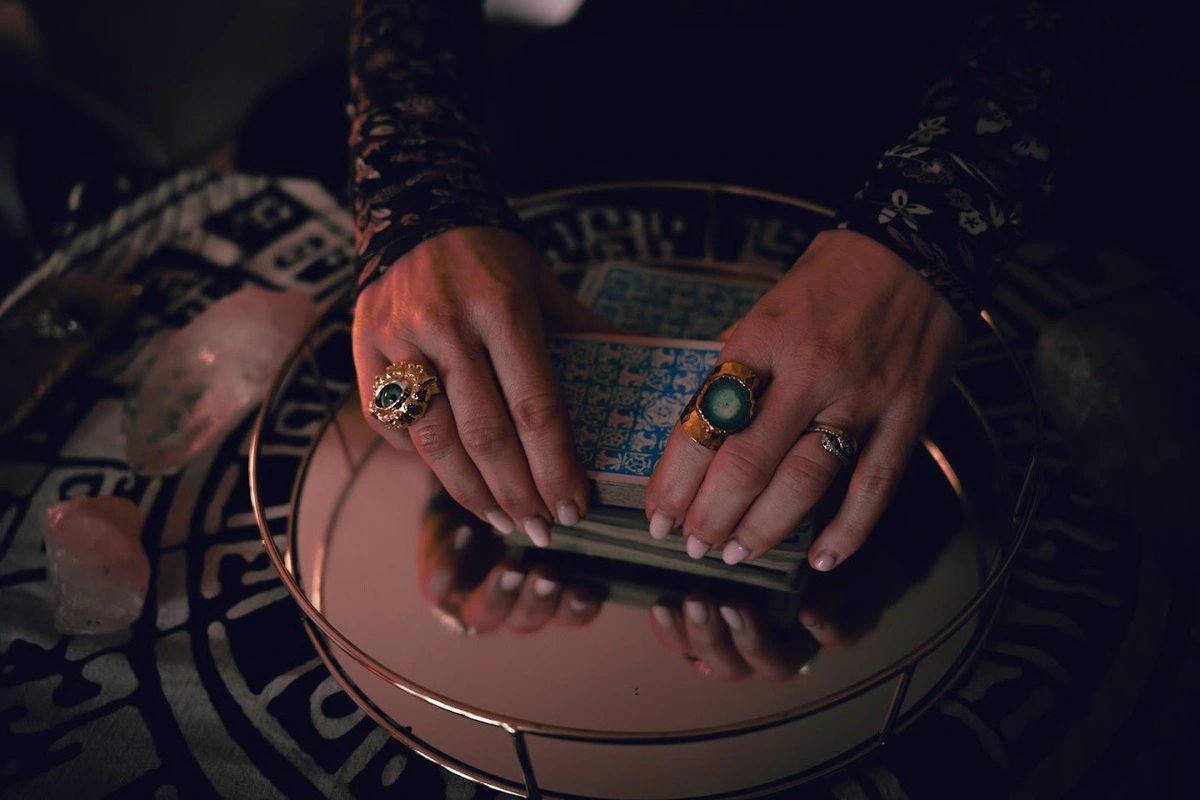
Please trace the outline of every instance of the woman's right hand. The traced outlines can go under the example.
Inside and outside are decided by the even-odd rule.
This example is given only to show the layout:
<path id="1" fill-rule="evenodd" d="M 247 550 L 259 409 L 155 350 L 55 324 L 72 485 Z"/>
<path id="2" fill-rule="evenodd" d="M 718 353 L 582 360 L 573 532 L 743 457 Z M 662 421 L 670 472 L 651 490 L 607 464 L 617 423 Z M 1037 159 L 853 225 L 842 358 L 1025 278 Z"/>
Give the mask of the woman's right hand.
<path id="1" fill-rule="evenodd" d="M 399 450 L 416 450 L 456 501 L 504 534 L 519 526 L 540 546 L 548 543 L 551 520 L 572 526 L 587 509 L 588 483 L 573 443 L 566 407 L 544 346 L 544 330 L 572 331 L 603 328 L 603 324 L 562 286 L 530 244 L 513 232 L 497 228 L 456 228 L 420 243 L 359 294 L 353 328 L 353 352 L 362 404 L 370 425 Z M 401 360 L 422 364 L 440 377 L 444 395 L 431 397 L 426 414 L 405 430 L 384 426 L 367 412 L 375 378 L 390 364 Z"/>

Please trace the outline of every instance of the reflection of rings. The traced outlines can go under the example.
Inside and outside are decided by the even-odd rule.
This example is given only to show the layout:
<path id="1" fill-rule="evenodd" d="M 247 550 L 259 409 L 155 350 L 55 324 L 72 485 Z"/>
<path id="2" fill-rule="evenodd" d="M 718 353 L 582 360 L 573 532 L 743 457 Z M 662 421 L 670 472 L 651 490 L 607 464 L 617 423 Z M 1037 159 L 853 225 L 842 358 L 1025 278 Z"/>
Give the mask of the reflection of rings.
<path id="1" fill-rule="evenodd" d="M 751 369 L 737 362 L 730 361 L 717 365 L 707 376 L 699 389 L 686 406 L 681 416 L 681 424 L 684 431 L 692 440 L 709 449 L 715 450 L 719 448 L 728 434 L 743 430 L 750 422 L 753 416 L 757 390 L 761 380 Z"/>
<path id="2" fill-rule="evenodd" d="M 713 671 L 712 667 L 705 661 L 694 655 L 689 653 L 685 653 L 683 658 L 698 672 L 703 675 L 711 675 Z"/>
<path id="3" fill-rule="evenodd" d="M 853 461 L 859 450 L 859 446 L 856 440 L 848 433 L 838 428 L 829 425 L 819 424 L 813 424 L 806 428 L 804 433 L 822 433 L 821 444 L 823 448 L 838 459 L 843 466 L 847 466 Z"/>
<path id="4" fill-rule="evenodd" d="M 440 381 L 431 369 L 421 364 L 406 362 L 398 362 L 390 365 L 375 379 L 372 396 L 368 406 L 370 414 L 382 423 L 391 427 L 403 429 L 419 420 L 426 412 L 428 403 L 433 396 L 442 392 Z"/>

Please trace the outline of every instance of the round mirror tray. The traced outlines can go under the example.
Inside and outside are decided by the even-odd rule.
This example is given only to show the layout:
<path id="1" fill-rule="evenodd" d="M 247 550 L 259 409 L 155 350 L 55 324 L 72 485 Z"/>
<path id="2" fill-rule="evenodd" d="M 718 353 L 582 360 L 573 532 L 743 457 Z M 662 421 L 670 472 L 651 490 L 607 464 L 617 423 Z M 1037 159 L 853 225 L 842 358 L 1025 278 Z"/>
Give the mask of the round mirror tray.
<path id="1" fill-rule="evenodd" d="M 554 560 L 552 552 L 523 550 L 470 519 L 447 499 L 419 458 L 390 448 L 364 423 L 353 378 L 349 301 L 319 320 L 282 371 L 258 419 L 251 451 L 251 493 L 268 553 L 302 611 L 317 651 L 349 695 L 396 738 L 449 769 L 504 792 L 541 797 L 634 798 L 748 797 L 768 793 L 836 770 L 901 732 L 955 682 L 987 634 L 1008 569 L 1030 519 L 1039 466 L 1040 430 L 1026 374 L 984 317 L 968 346 L 955 386 L 933 416 L 891 507 L 863 550 L 830 574 L 803 569 L 788 589 L 689 577 L 658 568 L 626 568 L 598 559 Z M 801 201 L 732 187 L 680 184 L 626 184 L 583 188 L 529 199 L 519 206 L 537 244 L 569 286 L 591 265 L 616 260 L 766 282 L 781 275 L 828 218 L 827 211 Z M 567 625 L 556 621 L 522 633 L 505 624 L 485 633 L 466 628 L 458 611 L 501 562 L 518 572 L 553 576 L 586 612 Z M 690 597 L 706 609 L 708 640 L 673 637 L 660 618 L 686 630 L 684 603 Z M 1036 431 L 1028 448 L 1000 447 L 992 428 L 997 417 Z M 455 588 L 435 603 L 429 599 L 432 570 L 450 566 Z M 728 619 L 744 626 L 735 637 Z"/>

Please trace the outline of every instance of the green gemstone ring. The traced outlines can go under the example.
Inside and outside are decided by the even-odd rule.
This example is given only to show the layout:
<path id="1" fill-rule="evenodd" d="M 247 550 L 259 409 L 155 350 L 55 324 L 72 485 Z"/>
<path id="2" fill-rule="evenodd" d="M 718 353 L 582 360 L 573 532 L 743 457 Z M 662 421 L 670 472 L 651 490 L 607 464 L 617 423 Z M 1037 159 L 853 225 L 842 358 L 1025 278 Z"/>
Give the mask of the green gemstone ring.
<path id="1" fill-rule="evenodd" d="M 683 430 L 692 439 L 706 448 L 714 450 L 718 449 L 729 434 L 738 432 L 748 426 L 753 416 L 757 390 L 761 383 L 759 377 L 747 367 L 737 362 L 729 361 L 718 365 L 710 372 L 697 392 L 686 406 L 680 418 Z"/>
<path id="2" fill-rule="evenodd" d="M 410 362 L 398 362 L 390 365 L 375 379 L 372 396 L 368 403 L 368 410 L 373 417 L 389 427 L 404 429 L 417 421 L 426 413 L 429 401 L 443 390 L 438 377 L 426 366 Z"/>

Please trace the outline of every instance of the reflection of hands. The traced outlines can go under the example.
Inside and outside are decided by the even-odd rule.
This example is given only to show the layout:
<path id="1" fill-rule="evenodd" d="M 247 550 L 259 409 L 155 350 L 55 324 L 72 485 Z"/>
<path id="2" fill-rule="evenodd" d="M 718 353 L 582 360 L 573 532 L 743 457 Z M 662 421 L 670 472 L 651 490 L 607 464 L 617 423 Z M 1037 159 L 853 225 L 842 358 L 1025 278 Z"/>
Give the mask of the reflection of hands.
<path id="1" fill-rule="evenodd" d="M 833 572 L 811 574 L 799 598 L 799 608 L 794 617 L 783 620 L 744 598 L 730 597 L 717 602 L 698 594 L 689 595 L 682 604 L 678 600 L 660 599 L 651 610 L 653 635 L 664 647 L 687 658 L 701 672 L 736 681 L 753 675 L 772 680 L 785 680 L 796 674 L 821 648 L 842 648 L 851 646 L 877 627 L 886 609 L 893 605 L 907 589 L 926 574 L 952 527 L 934 524 L 916 541 L 898 538 L 899 529 L 891 526 L 867 543 L 852 562 Z M 910 518 L 914 511 L 899 502 L 893 510 Z"/>
<path id="2" fill-rule="evenodd" d="M 836 477 L 840 462 L 822 448 L 820 434 L 803 434 L 808 425 L 818 423 L 846 430 L 863 445 L 842 507 L 813 543 L 809 558 L 813 568 L 828 571 L 859 549 L 892 498 L 910 452 L 936 400 L 946 386 L 964 340 L 965 329 L 956 312 L 932 286 L 889 249 L 855 232 L 830 231 L 820 234 L 788 274 L 764 296 L 732 332 L 718 360 L 739 362 L 753 369 L 765 382 L 754 420 L 714 452 L 695 443 L 676 425 L 648 486 L 646 510 L 655 535 L 681 525 L 691 553 L 698 557 L 719 546 L 728 564 L 758 557 L 782 541 L 814 506 Z"/>
<path id="3" fill-rule="evenodd" d="M 361 292 L 356 304 L 352 342 L 363 409 L 371 398 L 374 378 L 393 362 L 406 361 L 429 365 L 440 375 L 446 395 L 432 398 L 426 414 L 405 430 L 387 428 L 366 414 L 368 423 L 398 449 L 415 449 L 462 506 L 501 530 L 512 531 L 515 522 L 539 545 L 548 542 L 551 519 L 572 526 L 586 509 L 588 486 L 572 440 L 565 404 L 545 350 L 543 329 L 576 330 L 603 326 L 554 277 L 549 268 L 528 243 L 511 232 L 490 228 L 461 228 L 442 233 L 419 244 Z"/>
<path id="4" fill-rule="evenodd" d="M 666 648 L 687 658 L 699 671 L 733 681 L 756 675 L 763 678 L 780 681 L 790 679 L 816 652 L 816 642 L 800 626 L 780 627 L 769 625 L 764 617 L 744 603 L 736 601 L 718 604 L 704 597 L 691 594 L 683 603 L 660 601 L 651 608 L 652 629 L 657 641 Z"/>
<path id="5" fill-rule="evenodd" d="M 532 633 L 553 622 L 577 626 L 584 625 L 595 619 L 601 608 L 601 593 L 592 587 L 571 583 L 565 584 L 547 569 L 540 567 L 526 570 L 508 559 L 506 545 L 490 529 L 476 522 L 459 509 L 454 512 L 430 511 L 422 528 L 418 572 L 419 587 L 424 597 L 476 633 L 484 633 L 504 628 L 520 633 Z"/>

